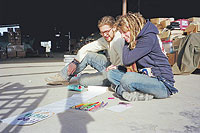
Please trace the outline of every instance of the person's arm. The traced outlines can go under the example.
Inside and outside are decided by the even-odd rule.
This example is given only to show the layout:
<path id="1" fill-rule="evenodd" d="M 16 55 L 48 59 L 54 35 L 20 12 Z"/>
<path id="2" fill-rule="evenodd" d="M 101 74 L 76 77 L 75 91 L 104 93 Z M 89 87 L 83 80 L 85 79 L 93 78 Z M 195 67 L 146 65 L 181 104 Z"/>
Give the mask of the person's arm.
<path id="1" fill-rule="evenodd" d="M 111 58 L 111 63 L 114 65 L 122 65 L 123 64 L 122 61 L 122 50 L 125 43 L 125 41 L 121 36 L 121 34 L 118 34 L 118 38 L 114 40 L 114 41 L 111 48 L 114 50 L 112 50 L 113 52 L 113 56 L 112 54 L 113 58 L 112 60 Z"/>
<path id="2" fill-rule="evenodd" d="M 114 39 L 110 42 L 110 46 L 109 50 L 110 60 L 111 64 L 115 66 L 121 65 L 123 64 L 122 61 L 122 51 L 125 41 L 121 36 L 120 32 L 116 32 L 115 35 Z"/>
<path id="3" fill-rule="evenodd" d="M 106 45 L 108 45 L 104 38 L 102 37 L 97 40 L 92 42 L 85 45 L 79 50 L 77 55 L 73 61 L 68 65 L 68 69 L 67 73 L 68 75 L 72 75 L 76 70 L 78 64 L 81 62 L 88 52 L 96 52 L 106 49 Z"/>
<path id="4" fill-rule="evenodd" d="M 107 49 L 108 43 L 102 36 L 101 38 L 100 38 L 97 40 L 87 44 L 82 47 L 78 52 L 76 57 L 74 58 L 79 62 L 81 62 L 88 52 L 96 52 Z"/>
<path id="5" fill-rule="evenodd" d="M 125 66 L 129 66 L 136 62 L 139 59 L 146 55 L 150 52 L 154 45 L 154 41 L 156 41 L 152 38 L 154 37 L 149 36 L 145 36 L 137 40 L 137 42 L 136 47 L 132 50 L 131 51 L 128 47 L 128 45 L 125 45 L 123 48 L 123 63 Z"/>
<path id="6" fill-rule="evenodd" d="M 125 41 L 121 36 L 121 35 L 119 31 L 115 33 L 115 37 L 110 44 L 111 48 L 110 46 L 110 51 L 111 55 L 110 56 L 110 60 L 112 64 L 111 65 L 107 67 L 106 71 L 113 70 L 111 69 L 115 69 L 118 67 L 115 67 L 123 64 L 122 61 L 122 51 Z"/>

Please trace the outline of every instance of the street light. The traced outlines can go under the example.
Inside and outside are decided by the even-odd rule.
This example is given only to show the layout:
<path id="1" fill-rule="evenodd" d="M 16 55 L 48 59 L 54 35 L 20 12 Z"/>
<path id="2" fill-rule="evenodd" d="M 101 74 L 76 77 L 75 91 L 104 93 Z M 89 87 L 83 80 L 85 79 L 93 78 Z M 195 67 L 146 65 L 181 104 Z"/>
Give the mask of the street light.
<path id="1" fill-rule="evenodd" d="M 68 36 L 69 42 L 68 48 L 69 50 L 69 54 L 71 50 L 71 45 L 70 36 L 70 32 L 67 33 L 69 34 L 64 36 Z"/>
<path id="2" fill-rule="evenodd" d="M 70 36 L 70 32 L 68 33 L 69 41 L 69 54 L 71 50 L 71 45 Z"/>

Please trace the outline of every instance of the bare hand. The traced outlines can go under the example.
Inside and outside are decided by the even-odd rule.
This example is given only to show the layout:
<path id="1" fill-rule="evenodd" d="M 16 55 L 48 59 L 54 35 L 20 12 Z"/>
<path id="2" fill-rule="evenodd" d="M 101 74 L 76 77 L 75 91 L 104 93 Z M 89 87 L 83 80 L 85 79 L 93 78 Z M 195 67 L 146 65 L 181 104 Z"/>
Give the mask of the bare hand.
<path id="1" fill-rule="evenodd" d="M 117 69 L 117 67 L 113 65 L 111 65 L 107 67 L 106 70 L 107 71 L 114 69 Z"/>
<path id="2" fill-rule="evenodd" d="M 127 68 L 127 72 L 137 72 L 137 68 L 136 63 L 135 63 L 131 65 L 126 67 Z"/>
<path id="3" fill-rule="evenodd" d="M 75 72 L 77 67 L 76 64 L 75 65 L 72 61 L 68 66 L 68 68 L 67 75 L 71 75 Z"/>

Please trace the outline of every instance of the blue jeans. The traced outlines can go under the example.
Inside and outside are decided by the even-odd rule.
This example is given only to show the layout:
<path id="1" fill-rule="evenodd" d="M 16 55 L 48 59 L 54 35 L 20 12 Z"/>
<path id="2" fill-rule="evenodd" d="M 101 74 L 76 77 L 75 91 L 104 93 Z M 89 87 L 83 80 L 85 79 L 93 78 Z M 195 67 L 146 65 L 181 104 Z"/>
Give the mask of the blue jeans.
<path id="1" fill-rule="evenodd" d="M 106 84 L 110 83 L 107 78 L 107 75 L 105 69 L 111 64 L 108 60 L 105 55 L 96 53 L 89 52 L 84 58 L 81 63 L 77 66 L 76 70 L 73 75 L 67 75 L 68 67 L 68 65 L 67 65 L 61 70 L 60 74 L 64 79 L 68 81 L 75 75 L 81 72 L 82 71 L 89 65 L 93 68 L 97 70 L 98 71 L 97 73 L 85 74 L 81 75 L 80 80 L 79 78 L 79 83 L 82 85 L 88 86 L 89 85 L 108 85 Z"/>
<path id="2" fill-rule="evenodd" d="M 164 82 L 160 81 L 156 78 L 150 77 L 146 75 L 134 72 L 127 72 L 125 73 L 117 69 L 113 69 L 115 70 L 111 70 L 107 73 L 107 77 L 109 81 L 115 85 L 116 85 L 116 93 L 120 95 L 125 91 L 131 92 L 136 91 L 140 91 L 144 93 L 152 94 L 155 98 L 165 98 L 169 97 L 169 95 L 166 86 L 162 83 Z"/>

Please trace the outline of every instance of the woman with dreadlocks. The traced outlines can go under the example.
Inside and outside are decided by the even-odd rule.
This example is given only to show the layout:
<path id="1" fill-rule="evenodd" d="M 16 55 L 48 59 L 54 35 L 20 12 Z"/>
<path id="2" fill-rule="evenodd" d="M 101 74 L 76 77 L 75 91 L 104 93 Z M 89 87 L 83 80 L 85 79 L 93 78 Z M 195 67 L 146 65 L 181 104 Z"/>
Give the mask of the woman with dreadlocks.
<path id="1" fill-rule="evenodd" d="M 166 98 L 179 91 L 174 87 L 174 83 L 175 83 L 171 67 L 166 56 L 162 51 L 159 43 L 159 39 L 157 35 L 159 33 L 157 27 L 149 21 L 144 19 L 140 13 L 132 13 L 130 12 L 125 15 L 119 17 L 116 24 L 119 31 L 121 32 L 122 36 L 126 41 L 126 43 L 123 48 L 123 63 L 125 67 L 121 66 L 118 66 L 117 69 L 110 70 L 108 73 L 108 80 L 116 86 L 115 91 L 117 95 L 128 101 L 139 101 L 150 100 L 154 98 Z M 134 71 L 130 71 L 130 66 L 136 66 Z"/>

